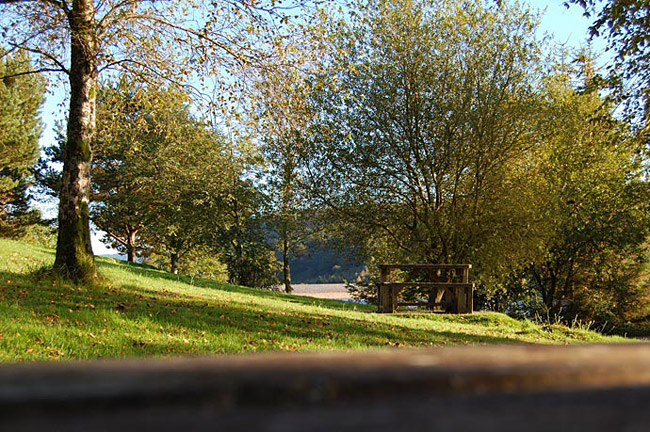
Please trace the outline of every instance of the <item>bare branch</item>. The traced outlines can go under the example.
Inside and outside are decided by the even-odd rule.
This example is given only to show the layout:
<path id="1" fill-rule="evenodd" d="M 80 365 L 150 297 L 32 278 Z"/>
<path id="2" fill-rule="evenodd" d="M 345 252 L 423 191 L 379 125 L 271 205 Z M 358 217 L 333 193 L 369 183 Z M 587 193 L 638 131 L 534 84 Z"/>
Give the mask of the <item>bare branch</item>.
<path id="1" fill-rule="evenodd" d="M 119 12 L 122 7 L 132 3 L 133 0 L 123 0 L 114 4 L 110 8 L 97 23 L 98 27 L 100 28 L 102 32 L 113 23 L 117 20 L 110 19 L 115 13 Z M 142 3 L 147 2 L 153 3 L 157 0 L 141 0 Z M 120 16 L 119 20 L 123 20 L 125 18 Z"/>
<path id="2" fill-rule="evenodd" d="M 138 75 L 136 71 L 128 67 L 129 63 L 143 69 L 153 76 L 157 77 L 178 87 L 183 88 L 183 84 L 169 76 L 163 74 L 158 71 L 154 68 L 148 65 L 138 61 L 131 59 L 124 59 L 111 63 L 114 65 L 121 65 L 128 72 Z M 149 84 L 156 84 L 146 79 L 146 76 L 140 75 L 140 77 Z M 106 69 L 105 66 L 102 70 Z"/>
<path id="3" fill-rule="evenodd" d="M 41 68 L 35 70 L 16 73 L 0 77 L 0 80 L 10 78 L 12 78 L 20 76 L 30 75 L 42 73 L 53 73 L 68 72 L 59 69 L 51 68 Z"/>
<path id="4" fill-rule="evenodd" d="M 64 0 L 0 0 L 0 4 L 14 4 L 21 3 L 36 2 L 40 1 L 51 4 L 67 12 L 69 10 L 67 2 Z"/>
<path id="5" fill-rule="evenodd" d="M 69 74 L 69 70 L 54 56 L 51 54 L 36 48 L 11 43 L 8 44 L 17 50 L 21 50 L 37 54 L 46 58 L 54 63 L 58 67 L 57 71 L 62 72 Z"/>
<path id="6" fill-rule="evenodd" d="M 195 37 L 199 40 L 207 42 L 207 44 L 212 45 L 224 51 L 233 58 L 241 65 L 251 63 L 250 58 L 245 58 L 248 57 L 237 53 L 223 43 L 211 37 L 205 32 L 204 32 L 177 24 L 171 22 L 159 17 L 147 15 L 137 15 L 133 14 L 124 19 L 129 19 L 150 21 L 167 27 L 171 29 L 174 29 Z"/>

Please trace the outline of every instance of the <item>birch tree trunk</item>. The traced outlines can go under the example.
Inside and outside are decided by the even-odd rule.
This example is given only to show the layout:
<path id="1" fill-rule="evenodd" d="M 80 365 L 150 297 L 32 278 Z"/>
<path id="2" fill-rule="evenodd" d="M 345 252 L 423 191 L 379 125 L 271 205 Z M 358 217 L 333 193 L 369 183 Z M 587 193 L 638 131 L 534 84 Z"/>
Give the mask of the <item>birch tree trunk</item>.
<path id="1" fill-rule="evenodd" d="M 127 256 L 128 262 L 135 264 L 137 262 L 136 247 L 137 235 L 138 231 L 137 229 L 132 231 L 128 231 L 127 243 L 126 247 L 127 251 Z"/>
<path id="2" fill-rule="evenodd" d="M 283 241 L 283 280 L 285 288 L 285 293 L 291 293 L 293 290 L 291 283 L 290 258 L 289 256 L 290 252 L 290 247 L 289 243 L 288 234 L 285 229 Z"/>
<path id="3" fill-rule="evenodd" d="M 176 274 L 178 274 L 178 263 L 179 257 L 177 253 L 172 253 L 170 259 L 171 273 Z"/>
<path id="4" fill-rule="evenodd" d="M 59 225 L 56 255 L 54 270 L 68 278 L 79 280 L 94 276 L 94 259 L 90 242 L 89 219 L 90 183 L 92 153 L 90 148 L 96 132 L 95 117 L 96 85 L 97 79 L 97 51 L 96 28 L 94 21 L 94 6 L 92 0 L 74 0 L 72 9 L 68 16 L 71 33 L 71 62 L 69 74 L 70 84 L 70 108 L 67 129 L 67 142 L 65 148 L 58 217 Z"/>

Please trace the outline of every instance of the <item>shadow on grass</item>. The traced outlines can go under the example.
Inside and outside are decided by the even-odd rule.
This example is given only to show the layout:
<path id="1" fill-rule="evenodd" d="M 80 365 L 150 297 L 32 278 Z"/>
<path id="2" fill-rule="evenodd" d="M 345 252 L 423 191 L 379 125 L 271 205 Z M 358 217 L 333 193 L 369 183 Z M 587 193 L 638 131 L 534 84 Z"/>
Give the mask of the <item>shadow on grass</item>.
<path id="1" fill-rule="evenodd" d="M 213 280 L 185 275 L 178 275 L 163 271 L 150 266 L 125 262 L 116 262 L 110 259 L 102 258 L 96 262 L 99 268 L 109 268 L 124 271 L 128 271 L 139 276 L 164 280 L 173 282 L 186 284 L 195 287 L 218 290 L 243 294 L 251 295 L 256 297 L 276 299 L 291 303 L 307 305 L 313 305 L 340 310 L 350 310 L 355 308 L 365 310 L 374 310 L 375 307 L 336 300 L 320 299 L 304 296 L 283 293 L 283 292 L 260 289 L 234 285 L 218 282 Z"/>
<path id="2" fill-rule="evenodd" d="M 132 340 L 127 347 L 123 345 L 112 347 L 107 339 L 107 346 L 99 348 L 80 347 L 70 356 L 76 358 L 99 357 L 181 354 L 190 351 L 176 340 L 163 343 L 159 340 L 147 339 L 146 332 L 180 332 L 198 343 L 197 334 L 203 335 L 205 342 L 193 345 L 192 354 L 205 354 L 219 352 L 242 352 L 253 349 L 260 351 L 279 350 L 315 350 L 368 348 L 395 345 L 416 347 L 443 344 L 493 343 L 514 343 L 519 341 L 511 338 L 417 328 L 417 324 L 408 320 L 387 320 L 383 322 L 364 318 L 365 314 L 347 317 L 306 311 L 268 307 L 264 308 L 246 301 L 229 301 L 218 298 L 196 298 L 146 290 L 130 285 L 109 289 L 100 285 L 87 287 L 63 286 L 40 280 L 35 287 L 32 277 L 0 271 L 1 281 L 12 280 L 11 285 L 1 285 L 1 301 L 10 306 L 8 313 L 32 326 L 32 332 L 49 331 L 56 325 L 56 343 L 66 346 L 65 334 L 110 327 L 110 332 L 121 333 L 142 329 L 142 335 L 130 336 Z M 55 324 L 48 322 L 54 315 L 58 318 Z M 96 332 L 98 338 L 91 343 L 96 343 L 102 337 Z"/>

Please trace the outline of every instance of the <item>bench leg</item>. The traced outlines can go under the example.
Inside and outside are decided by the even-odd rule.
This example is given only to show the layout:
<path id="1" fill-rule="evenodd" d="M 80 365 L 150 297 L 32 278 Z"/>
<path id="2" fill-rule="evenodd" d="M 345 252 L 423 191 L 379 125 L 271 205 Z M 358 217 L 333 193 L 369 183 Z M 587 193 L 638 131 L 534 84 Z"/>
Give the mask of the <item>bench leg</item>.
<path id="1" fill-rule="evenodd" d="M 455 288 L 457 299 L 457 309 L 455 313 L 460 314 L 468 313 L 467 312 L 467 289 L 465 288 Z"/>
<path id="2" fill-rule="evenodd" d="M 457 313 L 458 308 L 457 289 L 447 288 L 444 289 L 445 295 L 445 302 L 444 309 L 445 313 Z"/>

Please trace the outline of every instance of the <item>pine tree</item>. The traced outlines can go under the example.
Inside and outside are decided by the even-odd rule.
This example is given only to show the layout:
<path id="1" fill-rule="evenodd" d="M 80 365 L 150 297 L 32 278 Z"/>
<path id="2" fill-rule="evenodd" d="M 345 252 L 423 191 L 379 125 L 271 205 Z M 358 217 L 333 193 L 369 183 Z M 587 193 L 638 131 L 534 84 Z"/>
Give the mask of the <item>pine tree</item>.
<path id="1" fill-rule="evenodd" d="M 30 209 L 28 189 L 32 181 L 32 170 L 38 159 L 39 153 L 38 142 L 42 129 L 42 125 L 38 111 L 44 100 L 44 83 L 42 77 L 29 75 L 30 61 L 28 57 L 23 55 L 6 55 L 0 62 L 0 76 L 5 78 L 0 81 L 0 235 L 9 236 L 18 234 L 23 226 L 38 219 L 38 213 Z"/>

